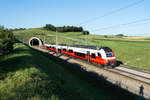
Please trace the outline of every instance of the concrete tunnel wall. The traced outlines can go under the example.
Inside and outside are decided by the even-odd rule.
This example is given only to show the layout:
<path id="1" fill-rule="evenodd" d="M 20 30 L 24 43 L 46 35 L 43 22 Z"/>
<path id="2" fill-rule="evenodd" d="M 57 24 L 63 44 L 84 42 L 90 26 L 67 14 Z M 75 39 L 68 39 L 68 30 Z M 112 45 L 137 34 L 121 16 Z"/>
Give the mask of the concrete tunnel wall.
<path id="1" fill-rule="evenodd" d="M 39 46 L 39 47 L 43 46 L 43 41 L 40 39 L 36 37 L 31 37 L 28 42 L 29 46 Z"/>

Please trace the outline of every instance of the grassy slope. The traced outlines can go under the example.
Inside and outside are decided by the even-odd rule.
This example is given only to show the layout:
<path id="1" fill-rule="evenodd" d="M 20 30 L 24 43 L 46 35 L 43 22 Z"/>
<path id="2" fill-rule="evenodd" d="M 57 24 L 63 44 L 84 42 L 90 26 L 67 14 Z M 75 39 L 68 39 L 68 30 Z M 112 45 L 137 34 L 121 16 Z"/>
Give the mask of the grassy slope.
<path id="1" fill-rule="evenodd" d="M 130 95 L 123 94 L 122 92 L 117 89 L 110 86 L 108 86 L 104 83 L 103 82 L 99 82 L 90 77 L 76 69 L 74 70 L 67 68 L 69 65 L 57 64 L 59 63 L 55 59 L 51 59 L 47 56 L 45 56 L 39 52 L 33 50 L 23 45 L 24 44 L 17 43 L 15 46 L 14 53 L 9 55 L 3 59 L 3 60 L 0 64 L 0 100 L 126 100 L 126 99 L 130 100 L 134 100 L 134 97 Z"/>
<path id="2" fill-rule="evenodd" d="M 146 41 L 145 39 L 150 39 L 148 38 L 141 38 L 136 39 L 127 37 L 108 37 L 106 38 L 102 36 L 94 35 L 90 35 L 86 38 L 88 38 L 88 42 L 92 43 L 97 46 L 107 46 L 111 47 L 114 51 L 117 57 L 117 60 L 121 61 L 123 64 L 140 68 L 145 69 L 146 69 L 150 70 L 150 63 L 148 59 L 146 58 L 150 56 L 150 41 Z M 32 29 L 28 30 L 20 31 L 13 32 L 20 38 L 25 38 L 25 40 L 29 39 L 32 36 L 36 36 L 31 34 L 36 32 L 49 34 L 54 34 L 55 36 L 55 32 L 48 31 L 39 29 Z M 70 32 L 68 33 L 59 33 L 57 34 L 62 35 L 84 41 L 85 39 L 85 37 L 80 32 L 78 33 Z M 62 43 L 73 44 L 73 42 L 62 38 L 57 38 L 59 39 L 59 43 Z M 49 37 L 45 39 L 47 42 L 51 42 L 55 43 L 55 37 Z M 43 40 L 45 38 L 41 36 L 40 38 Z M 39 37 L 38 35 L 37 37 Z"/>

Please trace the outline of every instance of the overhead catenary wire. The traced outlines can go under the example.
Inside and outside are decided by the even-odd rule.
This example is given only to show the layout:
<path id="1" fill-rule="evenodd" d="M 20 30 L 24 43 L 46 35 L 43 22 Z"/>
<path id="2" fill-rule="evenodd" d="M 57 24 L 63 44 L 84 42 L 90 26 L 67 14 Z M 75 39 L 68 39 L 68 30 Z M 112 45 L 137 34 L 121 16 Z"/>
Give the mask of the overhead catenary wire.
<path id="1" fill-rule="evenodd" d="M 149 21 L 150 19 L 150 18 L 145 18 L 147 19 L 143 19 L 137 20 L 130 22 L 116 25 L 113 25 L 108 27 L 100 28 L 92 30 L 90 31 L 96 31 L 105 30 L 113 28 L 116 28 L 128 25 L 132 24 L 141 23 L 139 22 Z"/>
<path id="2" fill-rule="evenodd" d="M 104 18 L 105 17 L 113 14 L 121 11 L 129 8 L 139 4 L 143 2 L 145 0 L 140 0 L 138 1 L 133 3 L 125 6 L 117 9 L 104 14 L 104 15 L 99 16 L 88 20 L 80 23 L 77 25 L 81 25 L 86 24 L 92 22 L 101 18 Z"/>

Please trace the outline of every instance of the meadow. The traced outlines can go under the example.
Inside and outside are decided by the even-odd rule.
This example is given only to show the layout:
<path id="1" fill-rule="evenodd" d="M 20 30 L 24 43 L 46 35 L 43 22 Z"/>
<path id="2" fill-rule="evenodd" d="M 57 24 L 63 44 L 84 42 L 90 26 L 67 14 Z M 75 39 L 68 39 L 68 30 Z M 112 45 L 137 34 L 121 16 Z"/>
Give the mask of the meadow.
<path id="1" fill-rule="evenodd" d="M 128 100 L 135 100 L 136 98 L 133 94 L 127 93 L 117 87 L 112 86 L 106 83 L 108 82 L 105 81 L 101 81 L 97 80 L 91 76 L 87 73 L 75 68 L 76 67 L 71 66 L 65 62 L 63 60 L 62 62 L 52 56 L 44 54 L 40 52 L 28 47 L 21 43 L 16 43 L 14 46 L 14 51 L 13 53 L 6 56 L 5 56 L 0 64 L 0 100 Z"/>

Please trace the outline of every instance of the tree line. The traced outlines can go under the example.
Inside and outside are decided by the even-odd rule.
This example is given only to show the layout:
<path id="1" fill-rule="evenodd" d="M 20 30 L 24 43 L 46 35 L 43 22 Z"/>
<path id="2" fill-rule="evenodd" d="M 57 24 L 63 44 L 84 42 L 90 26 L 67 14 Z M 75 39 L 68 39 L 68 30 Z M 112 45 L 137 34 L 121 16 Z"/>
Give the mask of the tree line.
<path id="1" fill-rule="evenodd" d="M 87 35 L 90 33 L 88 31 L 84 31 L 83 27 L 72 26 L 68 26 L 56 27 L 54 25 L 50 24 L 46 24 L 43 28 L 47 30 L 56 31 L 57 30 L 59 32 L 83 32 L 83 35 Z"/>
<path id="2" fill-rule="evenodd" d="M 14 35 L 13 34 L 11 30 L 6 29 L 2 26 L 0 26 L 0 61 L 2 57 L 7 54 L 11 53 L 13 50 L 13 45 L 15 41 Z"/>
<path id="3" fill-rule="evenodd" d="M 62 27 L 56 27 L 57 31 L 62 32 L 82 32 L 83 30 L 83 28 L 82 27 L 70 26 L 64 26 Z"/>
<path id="4" fill-rule="evenodd" d="M 14 31 L 25 30 L 27 29 L 25 28 L 13 28 L 15 29 L 10 29 L 8 30 Z"/>
<path id="5" fill-rule="evenodd" d="M 83 28 L 82 27 L 70 26 L 54 27 L 56 26 L 50 24 L 46 24 L 43 28 L 47 30 L 56 31 L 57 30 L 59 32 L 82 32 L 83 30 Z"/>

